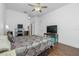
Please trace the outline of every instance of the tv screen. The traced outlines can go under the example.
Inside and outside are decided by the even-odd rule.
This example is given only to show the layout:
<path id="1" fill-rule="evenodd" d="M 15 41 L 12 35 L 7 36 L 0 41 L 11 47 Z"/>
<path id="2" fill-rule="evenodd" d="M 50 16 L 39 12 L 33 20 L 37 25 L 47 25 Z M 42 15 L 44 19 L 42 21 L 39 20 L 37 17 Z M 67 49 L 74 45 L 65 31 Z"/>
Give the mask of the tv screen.
<path id="1" fill-rule="evenodd" d="M 17 28 L 18 27 L 19 28 L 23 28 L 23 24 L 18 24 Z"/>
<path id="2" fill-rule="evenodd" d="M 47 26 L 47 32 L 53 33 L 57 33 L 57 25 L 53 25 L 51 26 Z"/>

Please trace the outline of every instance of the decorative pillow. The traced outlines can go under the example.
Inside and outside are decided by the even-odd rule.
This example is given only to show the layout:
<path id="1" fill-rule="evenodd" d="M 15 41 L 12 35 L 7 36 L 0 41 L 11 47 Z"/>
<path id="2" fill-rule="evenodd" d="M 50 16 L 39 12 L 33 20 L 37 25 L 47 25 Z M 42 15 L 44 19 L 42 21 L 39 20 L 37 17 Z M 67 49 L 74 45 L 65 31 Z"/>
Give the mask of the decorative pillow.
<path id="1" fill-rule="evenodd" d="M 11 48 L 10 42 L 9 41 L 7 37 L 8 36 L 0 35 L 0 52 L 10 50 Z"/>
<path id="2" fill-rule="evenodd" d="M 16 54 L 15 50 L 11 50 L 11 51 L 4 52 L 0 54 L 0 56 L 16 56 Z"/>

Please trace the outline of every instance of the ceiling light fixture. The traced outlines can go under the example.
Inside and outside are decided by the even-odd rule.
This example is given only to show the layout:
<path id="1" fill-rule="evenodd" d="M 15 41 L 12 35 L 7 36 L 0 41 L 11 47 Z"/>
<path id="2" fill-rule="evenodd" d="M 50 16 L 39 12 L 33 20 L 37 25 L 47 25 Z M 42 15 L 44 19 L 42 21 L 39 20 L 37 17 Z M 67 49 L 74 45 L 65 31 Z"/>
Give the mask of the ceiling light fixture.
<path id="1" fill-rule="evenodd" d="M 44 8 L 47 8 L 47 6 L 43 6 L 39 3 L 36 3 L 36 5 L 31 4 L 27 4 L 32 7 L 33 7 L 32 12 L 35 11 L 42 12 L 43 7 Z"/>
<path id="2" fill-rule="evenodd" d="M 39 7 L 35 7 L 35 11 L 40 11 L 42 9 Z"/>

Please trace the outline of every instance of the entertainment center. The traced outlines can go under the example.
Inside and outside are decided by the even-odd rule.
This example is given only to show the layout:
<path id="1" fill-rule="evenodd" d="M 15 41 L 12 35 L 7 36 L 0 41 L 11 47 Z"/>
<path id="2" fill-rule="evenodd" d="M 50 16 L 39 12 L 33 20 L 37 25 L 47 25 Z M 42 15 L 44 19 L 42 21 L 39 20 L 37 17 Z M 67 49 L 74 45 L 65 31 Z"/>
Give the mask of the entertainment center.
<path id="1" fill-rule="evenodd" d="M 58 36 L 57 29 L 57 25 L 49 25 L 51 26 L 47 26 L 46 30 L 47 28 L 47 33 L 44 33 L 44 36 L 48 36 L 51 37 L 51 42 L 55 44 L 58 43 Z"/>

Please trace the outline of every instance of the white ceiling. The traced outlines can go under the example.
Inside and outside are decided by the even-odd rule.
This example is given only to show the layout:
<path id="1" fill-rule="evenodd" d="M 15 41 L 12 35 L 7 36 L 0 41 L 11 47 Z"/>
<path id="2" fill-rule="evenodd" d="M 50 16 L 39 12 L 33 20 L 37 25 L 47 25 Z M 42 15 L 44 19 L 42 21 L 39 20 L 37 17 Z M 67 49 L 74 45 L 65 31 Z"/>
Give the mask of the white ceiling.
<path id="1" fill-rule="evenodd" d="M 38 12 L 34 12 L 36 11 L 32 12 L 33 7 L 29 6 L 28 7 L 28 3 L 7 3 L 5 4 L 8 9 L 12 9 L 17 11 L 25 13 L 24 12 L 25 10 L 27 14 L 32 17 L 35 16 L 40 16 L 52 11 L 53 11 L 59 8 L 65 6 L 63 5 L 67 5 L 67 3 L 41 3 L 41 5 L 44 5 L 49 7 L 46 9 L 42 9 L 42 13 Z M 32 2 L 32 4 L 33 4 L 33 3 Z"/>

